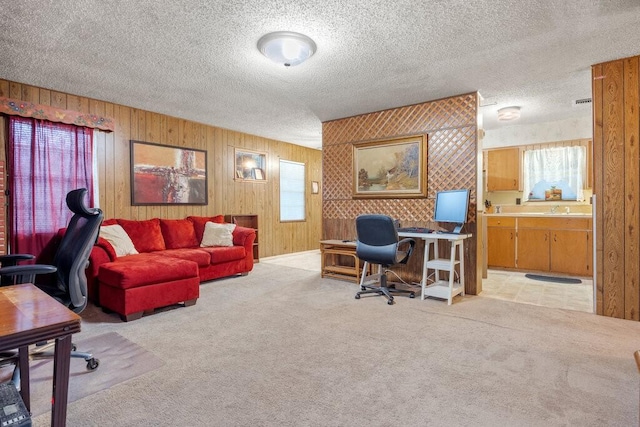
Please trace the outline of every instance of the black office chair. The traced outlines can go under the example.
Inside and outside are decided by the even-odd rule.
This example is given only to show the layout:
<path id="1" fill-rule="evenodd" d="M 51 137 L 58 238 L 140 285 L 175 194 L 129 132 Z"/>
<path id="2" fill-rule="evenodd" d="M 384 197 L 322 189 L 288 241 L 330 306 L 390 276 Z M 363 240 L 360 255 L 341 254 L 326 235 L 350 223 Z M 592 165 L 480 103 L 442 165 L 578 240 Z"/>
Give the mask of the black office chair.
<path id="1" fill-rule="evenodd" d="M 103 219 L 103 212 L 98 208 L 89 208 L 85 206 L 85 196 L 88 191 L 84 188 L 70 191 L 66 197 L 67 206 L 74 213 L 62 238 L 54 257 L 52 265 L 35 264 L 31 265 L 17 265 L 0 268 L 0 275 L 2 279 L 11 278 L 11 284 L 34 283 L 45 292 L 76 313 L 83 311 L 87 304 L 87 294 L 88 290 L 85 270 L 89 261 L 89 255 L 98 236 Z M 88 370 L 95 370 L 99 365 L 99 360 L 94 358 L 92 354 L 77 351 L 73 344 L 71 356 L 86 359 Z M 35 347 L 30 353 L 31 358 L 53 357 L 52 343 Z M 55 283 L 51 284 L 40 284 L 35 281 L 37 274 L 57 273 Z M 17 380 L 15 372 L 13 382 Z"/>
<path id="2" fill-rule="evenodd" d="M 394 299 L 391 293 L 407 293 L 411 299 L 415 297 L 415 291 L 398 289 L 393 286 L 387 286 L 387 269 L 391 266 L 399 264 L 406 264 L 415 246 L 415 240 L 408 238 L 398 241 L 398 235 L 396 225 L 393 219 L 388 216 L 375 214 L 367 214 L 356 217 L 356 229 L 357 233 L 356 254 L 361 260 L 365 261 L 360 284 L 360 290 L 354 297 L 359 300 L 362 294 L 371 294 L 386 295 L 389 305 L 393 304 Z M 369 264 L 379 264 L 379 274 L 367 275 Z M 364 284 L 366 281 L 379 279 L 379 285 Z"/>

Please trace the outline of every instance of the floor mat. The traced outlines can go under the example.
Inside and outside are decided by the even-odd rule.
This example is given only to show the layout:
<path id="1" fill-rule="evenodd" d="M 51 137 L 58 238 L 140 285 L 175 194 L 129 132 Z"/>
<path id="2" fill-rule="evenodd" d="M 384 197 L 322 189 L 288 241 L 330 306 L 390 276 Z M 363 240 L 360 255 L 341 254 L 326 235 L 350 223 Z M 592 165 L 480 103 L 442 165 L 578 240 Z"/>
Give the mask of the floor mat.
<path id="1" fill-rule="evenodd" d="M 94 371 L 87 371 L 85 359 L 72 357 L 70 367 L 69 396 L 67 401 L 70 403 L 158 368 L 164 364 L 161 359 L 113 331 L 84 340 L 73 340 L 79 351 L 92 352 L 94 356 L 100 360 L 100 366 Z M 31 411 L 33 417 L 50 411 L 51 405 L 53 360 L 35 360 L 30 362 Z M 0 381 L 4 382 L 10 380 L 12 370 L 6 367 L 0 373 Z"/>
<path id="2" fill-rule="evenodd" d="M 578 284 L 583 283 L 581 279 L 565 277 L 555 276 L 548 276 L 544 275 L 532 274 L 527 273 L 525 276 L 526 277 L 533 280 L 552 282 L 556 283 L 573 284 Z"/>

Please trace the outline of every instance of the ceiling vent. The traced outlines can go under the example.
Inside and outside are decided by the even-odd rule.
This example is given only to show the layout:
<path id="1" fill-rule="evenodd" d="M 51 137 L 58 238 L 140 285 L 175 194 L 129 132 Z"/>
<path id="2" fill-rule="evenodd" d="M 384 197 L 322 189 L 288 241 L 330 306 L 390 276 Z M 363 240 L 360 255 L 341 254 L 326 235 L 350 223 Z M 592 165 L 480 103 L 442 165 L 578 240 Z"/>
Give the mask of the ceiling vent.
<path id="1" fill-rule="evenodd" d="M 592 103 L 592 98 L 584 98 L 582 99 L 578 99 L 573 101 L 572 104 L 574 107 L 579 106 L 587 105 Z"/>

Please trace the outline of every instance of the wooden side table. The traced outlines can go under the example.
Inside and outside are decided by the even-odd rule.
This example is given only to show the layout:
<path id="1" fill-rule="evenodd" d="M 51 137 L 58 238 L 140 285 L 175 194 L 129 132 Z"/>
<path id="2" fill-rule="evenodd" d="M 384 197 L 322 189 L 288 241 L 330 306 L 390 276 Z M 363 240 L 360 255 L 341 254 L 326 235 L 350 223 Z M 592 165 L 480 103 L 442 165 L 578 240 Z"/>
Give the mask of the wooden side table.
<path id="1" fill-rule="evenodd" d="M 362 270 L 360 260 L 356 254 L 356 243 L 353 241 L 331 240 L 320 240 L 321 260 L 321 277 L 330 277 L 352 281 L 359 283 Z M 353 265 L 341 263 L 340 260 L 341 257 L 349 257 L 353 258 Z"/>

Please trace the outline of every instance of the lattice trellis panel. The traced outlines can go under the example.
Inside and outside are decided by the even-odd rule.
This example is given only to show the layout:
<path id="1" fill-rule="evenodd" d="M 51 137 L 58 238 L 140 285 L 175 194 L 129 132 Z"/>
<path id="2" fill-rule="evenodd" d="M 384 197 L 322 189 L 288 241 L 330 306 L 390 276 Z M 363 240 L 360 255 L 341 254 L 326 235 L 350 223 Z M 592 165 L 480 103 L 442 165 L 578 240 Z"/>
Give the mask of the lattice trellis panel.
<path id="1" fill-rule="evenodd" d="M 475 93 L 455 97 L 362 115 L 323 123 L 323 148 L 332 145 L 397 136 L 427 133 L 435 130 L 468 126 L 475 126 L 477 122 L 476 115 L 476 109 L 477 97 Z"/>
<path id="2" fill-rule="evenodd" d="M 405 221 L 423 223 L 429 222 L 433 216 L 435 193 L 440 190 L 456 188 L 471 188 L 471 204 L 469 222 L 476 222 L 476 185 L 477 179 L 476 162 L 477 157 L 476 94 L 468 94 L 456 97 L 323 123 L 323 219 L 352 219 L 361 213 L 370 212 L 383 213 Z M 352 161 L 354 142 L 414 134 L 427 134 L 427 199 L 352 199 L 353 190 Z"/>

